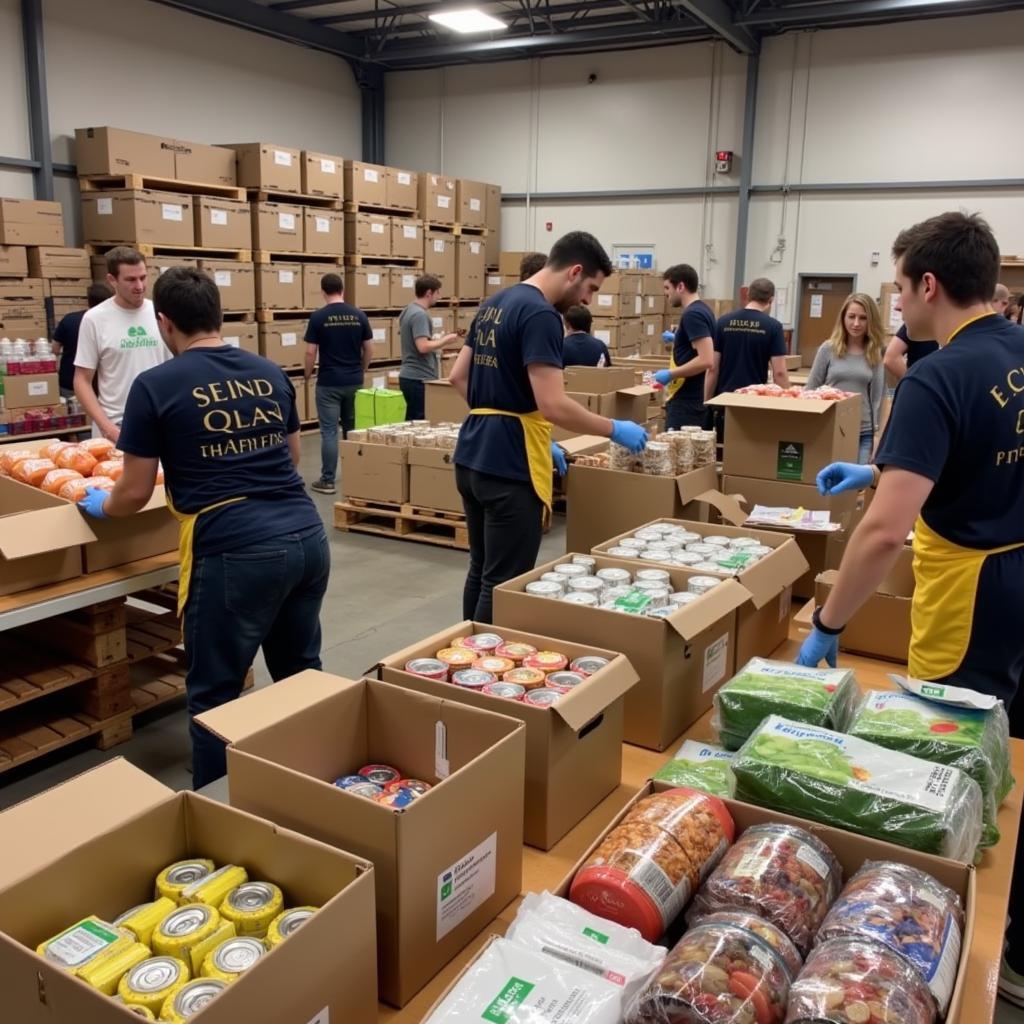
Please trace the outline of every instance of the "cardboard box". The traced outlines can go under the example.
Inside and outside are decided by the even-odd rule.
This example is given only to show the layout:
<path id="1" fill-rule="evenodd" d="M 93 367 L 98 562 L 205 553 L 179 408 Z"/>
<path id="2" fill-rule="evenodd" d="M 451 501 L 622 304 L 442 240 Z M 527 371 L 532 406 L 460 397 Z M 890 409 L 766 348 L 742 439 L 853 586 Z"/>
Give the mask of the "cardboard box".
<path id="1" fill-rule="evenodd" d="M 482 300 L 484 296 L 485 256 L 483 238 L 470 236 L 462 236 L 457 239 L 456 252 L 456 273 L 453 294 L 461 299 Z"/>
<path id="2" fill-rule="evenodd" d="M 154 285 L 161 274 L 172 267 L 186 267 L 197 270 L 200 264 L 197 258 L 155 256 L 146 258 L 147 271 L 146 288 L 146 296 L 151 299 Z M 93 257 L 91 261 L 93 272 L 93 280 L 98 281 L 106 281 L 106 262 L 104 257 Z"/>
<path id="3" fill-rule="evenodd" d="M 301 168 L 301 190 L 303 194 L 338 198 L 342 201 L 345 197 L 344 184 L 344 161 L 341 157 L 303 150 L 301 154 L 300 162 Z"/>
<path id="4" fill-rule="evenodd" d="M 236 155 L 237 184 L 245 188 L 281 192 L 300 193 L 302 188 L 301 154 L 299 150 L 268 143 L 226 144 Z"/>
<path id="5" fill-rule="evenodd" d="M 456 252 L 458 239 L 453 235 L 443 232 L 424 230 L 424 268 L 423 273 L 438 276 L 442 281 L 444 292 L 450 296 L 455 294 L 456 272 Z"/>
<path id="6" fill-rule="evenodd" d="M 79 248 L 69 248 L 54 246 L 34 246 L 27 249 L 28 270 L 23 273 L 39 278 L 57 278 L 88 277 L 90 273 L 90 259 L 87 250 Z M 4 265 L 4 247 L 0 247 L 0 274 L 5 274 Z"/>
<path id="7" fill-rule="evenodd" d="M 424 248 L 423 222 L 415 218 L 391 217 L 391 255 L 396 258 L 409 259 L 422 259 Z"/>
<path id="8" fill-rule="evenodd" d="M 24 278 L 17 280 L 5 279 L 0 281 L 0 302 L 10 306 L 18 306 L 42 302 L 44 295 L 43 280 L 35 278 Z"/>
<path id="9" fill-rule="evenodd" d="M 5 851 L 0 882 L 0 973 L 5 979 L 5 1018 L 23 1024 L 73 1019 L 98 1024 L 123 1024 L 133 1018 L 122 1006 L 35 953 L 35 945 L 91 913 L 110 921 L 127 907 L 152 898 L 154 876 L 168 864 L 187 857 L 208 856 L 218 864 L 244 864 L 253 878 L 272 880 L 283 888 L 288 906 L 309 904 L 320 908 L 280 950 L 261 961 L 204 1010 L 206 1024 L 236 1024 L 239 1020 L 334 1019 L 370 1024 L 377 1020 L 375 961 L 371 944 L 374 933 L 374 872 L 370 863 L 257 817 L 190 792 L 175 793 L 119 757 L 0 814 L 0 840 Z"/>
<path id="10" fill-rule="evenodd" d="M 234 186 L 237 180 L 236 157 L 235 151 L 229 148 L 177 140 L 175 146 L 175 178 L 183 181 L 228 186 Z"/>
<path id="11" fill-rule="evenodd" d="M 373 361 L 387 360 L 396 358 L 395 353 L 394 333 L 395 321 L 389 317 L 370 318 L 370 325 L 373 332 L 373 340 L 374 344 Z"/>
<path id="12" fill-rule="evenodd" d="M 259 354 L 259 347 L 257 325 L 254 321 L 230 321 L 223 324 L 221 330 L 221 338 L 224 343 L 254 354 Z"/>
<path id="13" fill-rule="evenodd" d="M 637 676 L 626 657 L 613 651 L 581 645 L 543 635 L 501 628 L 504 640 L 531 644 L 539 650 L 556 650 L 570 658 L 598 654 L 610 663 L 550 708 L 540 708 L 459 688 L 449 683 L 424 678 L 405 671 L 405 665 L 414 658 L 432 657 L 456 637 L 494 628 L 466 620 L 383 659 L 378 668 L 381 679 L 421 692 L 516 718 L 524 723 L 526 732 L 525 839 L 529 845 L 548 850 L 621 783 L 621 773 L 624 696 L 637 683 Z M 427 453 L 428 449 L 413 449 L 410 454 Z"/>
<path id="14" fill-rule="evenodd" d="M 394 391 L 399 389 L 399 368 L 375 367 L 365 373 L 363 388 L 377 390 L 385 389 Z"/>
<path id="15" fill-rule="evenodd" d="M 422 272 L 415 269 L 399 267 L 391 267 L 389 276 L 390 284 L 388 306 L 397 309 L 402 309 L 415 300 L 415 282 Z M 396 325 L 396 339 L 397 337 L 397 323 Z"/>
<path id="16" fill-rule="evenodd" d="M 316 263 L 312 264 L 301 264 L 302 276 L 302 308 L 311 310 L 319 308 L 324 304 L 323 293 L 321 283 L 323 276 L 329 273 L 336 273 L 344 283 L 345 275 L 345 268 L 340 264 Z"/>
<path id="17" fill-rule="evenodd" d="M 387 190 L 388 168 L 384 166 L 349 160 L 344 160 L 344 184 L 347 201 L 354 204 L 375 207 L 387 207 Z"/>
<path id="18" fill-rule="evenodd" d="M 512 276 L 506 276 L 494 273 L 488 273 L 485 278 L 485 286 L 484 297 L 488 298 L 507 288 L 519 283 L 518 275 Z"/>
<path id="19" fill-rule="evenodd" d="M 255 308 L 264 309 L 292 309 L 299 310 L 313 307 L 307 306 L 304 301 L 303 286 L 304 265 L 296 263 L 261 263 L 255 265 Z"/>
<path id="20" fill-rule="evenodd" d="M 344 216 L 341 212 L 312 207 L 306 207 L 304 213 L 304 224 L 305 252 L 310 254 L 341 255 L 344 247 Z"/>
<path id="21" fill-rule="evenodd" d="M 252 214 L 253 246 L 258 249 L 273 252 L 289 252 L 300 253 L 304 251 L 304 213 L 306 208 L 298 205 L 266 202 L 255 202 L 251 204 Z"/>
<path id="22" fill-rule="evenodd" d="M 723 471 L 725 475 L 814 485 L 817 473 L 825 466 L 836 461 L 855 462 L 859 445 L 860 419 L 860 395 L 834 402 L 810 399 L 790 400 L 728 393 L 709 400 L 708 405 L 725 409 L 725 435 L 727 439 L 723 454 Z"/>
<path id="23" fill-rule="evenodd" d="M 455 330 L 468 333 L 473 323 L 479 312 L 479 306 L 471 306 L 469 307 L 460 307 L 453 310 L 455 314 Z"/>
<path id="24" fill-rule="evenodd" d="M 450 308 L 442 308 L 434 307 L 429 312 L 433 333 L 442 335 L 452 333 L 455 328 L 455 311 Z"/>
<path id="25" fill-rule="evenodd" d="M 24 246 L 16 246 L 0 245 L 0 277 L 24 277 L 29 275 L 29 266 L 26 254 L 27 250 Z M 43 275 L 34 269 L 31 276 L 42 277 Z"/>
<path id="26" fill-rule="evenodd" d="M 130 173 L 171 179 L 175 177 L 175 165 L 174 142 L 171 138 L 106 127 L 76 129 L 74 155 L 77 173 L 82 176 L 119 175 Z"/>
<path id="27" fill-rule="evenodd" d="M 88 524 L 95 537 L 94 541 L 83 547 L 83 568 L 86 574 L 179 550 L 179 526 L 167 506 L 164 485 L 158 484 L 148 502 L 134 515 L 113 519 L 89 520 Z"/>
<path id="28" fill-rule="evenodd" d="M 387 267 L 361 266 L 363 267 L 346 267 L 345 272 L 345 293 L 347 301 L 364 309 L 388 309 L 391 304 L 391 268 Z"/>
<path id="29" fill-rule="evenodd" d="M 8 198 L 0 198 L 0 245 L 64 245 L 64 236 L 62 208 L 58 202 Z"/>
<path id="30" fill-rule="evenodd" d="M 639 676 L 639 682 L 626 694 L 624 741 L 662 751 L 711 707 L 713 693 L 735 670 L 737 610 L 750 599 L 749 591 L 729 578 L 703 596 L 701 600 L 681 607 L 666 618 L 654 618 L 556 601 L 524 593 L 524 586 L 571 557 L 567 555 L 494 588 L 494 630 L 500 634 L 503 627 L 550 633 L 580 644 L 593 644 L 624 653 Z M 636 569 L 633 563 L 596 554 L 597 568 L 616 567 Z M 685 589 L 689 577 L 684 571 L 668 569 L 675 590 Z"/>
<path id="31" fill-rule="evenodd" d="M 365 213 L 346 213 L 344 217 L 344 250 L 346 254 L 354 254 L 377 257 L 391 257 L 392 236 L 391 219 L 388 215 Z"/>
<path id="32" fill-rule="evenodd" d="M 4 408 L 15 409 L 59 404 L 60 396 L 57 373 L 39 374 L 4 376 L 1 381 Z"/>
<path id="33" fill-rule="evenodd" d="M 256 309 L 256 298 L 254 274 L 254 264 L 237 261 L 199 260 L 199 269 L 214 279 L 220 293 L 222 310 L 226 312 L 246 312 Z"/>
<path id="34" fill-rule="evenodd" d="M 432 224 L 454 225 L 458 218 L 458 209 L 455 180 L 441 175 L 426 173 L 421 173 L 419 177 L 418 190 L 418 215 L 425 221 Z"/>
<path id="35" fill-rule="evenodd" d="M 433 423 L 441 422 L 462 423 L 469 414 L 469 407 L 465 401 L 452 386 L 448 380 L 425 381 L 425 417 Z"/>
<path id="36" fill-rule="evenodd" d="M 517 283 L 519 279 L 521 261 L 525 256 L 532 255 L 532 251 L 504 251 L 500 253 L 498 267 L 500 274 L 504 276 L 515 277 Z"/>
<path id="37" fill-rule="evenodd" d="M 253 242 L 251 209 L 248 203 L 207 196 L 194 196 L 194 215 L 195 245 L 209 248 L 250 249 Z"/>
<path id="38" fill-rule="evenodd" d="M 296 399 L 300 406 L 299 413 L 302 421 L 309 422 L 318 420 L 318 411 L 316 403 L 316 397 L 317 375 L 315 374 L 303 381 L 303 386 L 297 389 Z"/>
<path id="39" fill-rule="evenodd" d="M 486 263 L 488 267 L 497 267 L 500 259 L 501 241 L 501 186 L 486 184 L 485 224 L 488 231 L 485 239 Z"/>
<path id="40" fill-rule="evenodd" d="M 418 199 L 419 175 L 414 172 L 388 167 L 386 171 L 386 207 L 412 211 L 417 209 Z"/>
<path id="41" fill-rule="evenodd" d="M 259 354 L 282 366 L 289 367 L 302 366 L 304 358 L 305 348 L 304 338 L 307 325 L 307 320 L 283 320 L 270 323 L 259 323 L 258 331 Z"/>
<path id="42" fill-rule="evenodd" d="M 188 246 L 195 245 L 193 206 L 193 197 L 183 194 L 150 190 L 136 190 L 126 189 L 96 193 L 88 192 L 82 195 L 82 229 L 85 238 L 92 242 L 141 243 Z"/>
<path id="43" fill-rule="evenodd" d="M 228 780 L 231 804 L 351 852 L 375 864 L 380 996 L 401 1007 L 473 939 L 480 929 L 520 893 L 522 878 L 522 839 L 525 726 L 519 720 L 377 681 L 353 681 L 310 670 L 202 715 L 201 723 L 228 741 Z M 407 808 L 397 811 L 340 789 L 332 782 L 368 763 L 397 764 L 408 775 L 435 785 Z M 338 951 L 333 942 L 325 951 L 332 962 Z M 366 946 L 365 932 L 348 934 Z"/>
<path id="44" fill-rule="evenodd" d="M 632 286 L 627 283 L 630 279 L 618 274 L 605 281 L 601 290 L 593 297 L 592 312 L 597 318 L 630 318 L 642 316 L 645 312 L 643 297 Z M 620 288 L 615 291 L 612 282 L 617 282 Z"/>
<path id="45" fill-rule="evenodd" d="M 409 502 L 412 506 L 461 514 L 464 508 L 455 481 L 455 472 L 452 452 L 438 449 L 413 447 L 408 450 L 409 482 Z"/>
<path id="46" fill-rule="evenodd" d="M 8 310 L 0 307 L 0 336 L 31 338 L 44 336 L 50 331 L 44 309 L 41 305 L 38 310 L 24 311 Z"/>
<path id="47" fill-rule="evenodd" d="M 345 498 L 357 498 L 365 500 L 399 504 L 409 501 L 409 482 L 407 450 L 401 447 L 352 441 L 339 441 L 341 491 Z"/>
<path id="48" fill-rule="evenodd" d="M 613 354 L 626 355 L 638 350 L 643 338 L 643 331 L 642 320 L 638 318 L 611 318 L 597 317 L 593 320 L 592 335 L 605 343 Z"/>
<path id="49" fill-rule="evenodd" d="M 456 183 L 456 205 L 458 210 L 457 221 L 465 226 L 484 228 L 486 224 L 487 186 L 483 183 L 462 179 L 458 179 Z"/>

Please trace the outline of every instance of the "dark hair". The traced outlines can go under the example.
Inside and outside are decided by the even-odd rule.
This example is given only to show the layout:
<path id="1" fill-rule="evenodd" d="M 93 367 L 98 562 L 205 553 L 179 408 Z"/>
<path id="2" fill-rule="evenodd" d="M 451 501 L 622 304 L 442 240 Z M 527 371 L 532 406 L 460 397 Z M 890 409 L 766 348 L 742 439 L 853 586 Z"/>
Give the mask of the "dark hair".
<path id="1" fill-rule="evenodd" d="M 158 277 L 153 289 L 153 300 L 155 312 L 168 318 L 179 331 L 188 336 L 203 332 L 216 332 L 220 330 L 222 319 L 220 292 L 212 276 L 196 269 L 185 267 L 175 267 L 167 270 Z"/>
<path id="2" fill-rule="evenodd" d="M 775 294 L 775 286 L 773 282 L 766 278 L 757 278 L 751 282 L 748 288 L 748 300 L 761 303 L 767 303 L 771 302 Z"/>
<path id="3" fill-rule="evenodd" d="M 575 331 L 581 331 L 589 333 L 591 329 L 593 320 L 592 314 L 586 306 L 582 305 L 573 305 L 563 315 L 566 324 Z"/>
<path id="4" fill-rule="evenodd" d="M 605 250 L 595 236 L 586 232 L 575 231 L 562 236 L 552 247 L 545 265 L 554 270 L 563 270 L 576 265 L 581 265 L 585 276 L 590 277 L 600 273 L 607 277 L 615 271 Z"/>
<path id="5" fill-rule="evenodd" d="M 342 277 L 336 273 L 331 272 L 323 275 L 320 282 L 321 290 L 328 295 L 342 294 L 344 291 L 344 283 Z"/>
<path id="6" fill-rule="evenodd" d="M 546 265 L 548 258 L 544 253 L 537 252 L 527 254 L 520 260 L 519 280 L 524 281 L 533 276 Z"/>
<path id="7" fill-rule="evenodd" d="M 112 289 L 104 282 L 97 282 L 89 285 L 86 293 L 89 309 L 110 298 L 113 294 Z"/>
<path id="8" fill-rule="evenodd" d="M 997 242 L 987 222 L 978 214 L 948 212 L 928 219 L 900 232 L 893 245 L 892 252 L 894 259 L 902 262 L 902 272 L 916 289 L 925 273 L 932 273 L 954 304 L 963 307 L 976 303 L 988 303 L 994 294 L 1000 268 L 1000 256 Z"/>
<path id="9" fill-rule="evenodd" d="M 123 245 L 114 247 L 106 253 L 106 262 L 107 272 L 115 278 L 119 276 L 119 270 L 122 265 L 129 265 L 133 266 L 145 264 L 145 257 L 135 248 Z"/>
<path id="10" fill-rule="evenodd" d="M 415 282 L 414 290 L 416 298 L 423 298 L 428 292 L 441 290 L 442 286 L 442 282 L 437 276 L 429 274 L 425 274 L 418 277 Z"/>
<path id="11" fill-rule="evenodd" d="M 699 288 L 699 277 L 697 271 L 691 266 L 687 264 L 677 264 L 666 269 L 663 274 L 663 280 L 669 281 L 674 287 L 682 284 L 690 293 L 696 293 Z"/>

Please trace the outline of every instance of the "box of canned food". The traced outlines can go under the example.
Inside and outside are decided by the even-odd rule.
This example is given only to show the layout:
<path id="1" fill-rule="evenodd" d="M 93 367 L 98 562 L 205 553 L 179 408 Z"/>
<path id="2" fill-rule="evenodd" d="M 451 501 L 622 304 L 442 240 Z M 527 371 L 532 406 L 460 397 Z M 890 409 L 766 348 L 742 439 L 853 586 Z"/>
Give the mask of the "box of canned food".
<path id="1" fill-rule="evenodd" d="M 624 655 L 607 649 L 528 632 L 467 621 L 456 624 L 383 659 L 377 667 L 379 678 L 425 693 L 518 718 L 526 727 L 526 762 L 524 839 L 530 845 L 548 850 L 620 783 L 625 694 L 637 683 L 637 673 Z"/>
<path id="2" fill-rule="evenodd" d="M 187 1021 L 201 1011 L 205 1024 L 230 1024 L 250 1020 L 341 1020 L 372 1024 L 377 1018 L 373 863 L 280 827 L 275 823 L 190 792 L 174 792 L 119 757 L 0 814 L 0 974 L 4 979 L 0 1017 L 19 1024 L 48 1024 L 54 1020 L 120 1024 L 137 1016 L 171 1022 Z"/>
<path id="3" fill-rule="evenodd" d="M 227 742 L 228 785 L 232 804 L 372 861 L 375 866 L 379 995 L 386 1002 L 402 1007 L 521 891 L 522 864 L 525 727 L 520 719 L 376 680 L 352 680 L 309 670 L 202 715 L 198 721 Z"/>

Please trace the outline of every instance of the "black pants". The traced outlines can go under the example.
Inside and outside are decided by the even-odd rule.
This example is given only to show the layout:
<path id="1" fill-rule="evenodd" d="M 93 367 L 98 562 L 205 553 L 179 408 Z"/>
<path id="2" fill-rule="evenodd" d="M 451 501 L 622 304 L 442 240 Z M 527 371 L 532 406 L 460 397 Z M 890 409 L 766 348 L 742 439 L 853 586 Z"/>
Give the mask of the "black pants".
<path id="1" fill-rule="evenodd" d="M 463 595 L 463 618 L 485 623 L 492 622 L 492 592 L 494 587 L 534 568 L 541 541 L 543 528 L 543 505 L 529 481 L 508 479 L 483 473 L 456 465 L 456 482 L 464 504 L 470 548 L 470 564 Z"/>
<path id="2" fill-rule="evenodd" d="M 678 429 L 684 426 L 695 426 L 704 427 L 705 421 L 705 408 L 702 399 L 697 397 L 686 397 L 678 394 L 673 398 L 665 403 L 666 430 Z"/>
<path id="3" fill-rule="evenodd" d="M 400 389 L 406 401 L 406 421 L 425 420 L 425 389 L 423 380 L 400 377 L 399 382 Z"/>

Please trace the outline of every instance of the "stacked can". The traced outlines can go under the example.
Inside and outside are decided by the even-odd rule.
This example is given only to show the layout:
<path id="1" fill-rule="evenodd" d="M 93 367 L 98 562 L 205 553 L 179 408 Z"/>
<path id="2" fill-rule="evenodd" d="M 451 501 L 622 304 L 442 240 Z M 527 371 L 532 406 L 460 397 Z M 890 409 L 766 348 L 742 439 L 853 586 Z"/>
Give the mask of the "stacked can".
<path id="1" fill-rule="evenodd" d="M 181 905 L 192 904 L 204 904 L 210 907 L 218 907 L 230 891 L 248 880 L 248 875 L 245 869 L 237 865 L 225 865 L 205 875 L 183 889 L 178 901 Z"/>
<path id="2" fill-rule="evenodd" d="M 260 881 L 248 881 L 232 890 L 224 900 L 219 909 L 222 917 L 233 924 L 237 935 L 254 937 L 262 939 L 266 935 L 269 925 L 281 912 L 284 908 L 283 894 L 280 888 L 274 884 Z"/>
<path id="3" fill-rule="evenodd" d="M 128 1008 L 142 1007 L 155 1015 L 159 1013 L 166 1000 L 192 979 L 190 971 L 184 960 L 171 956 L 158 956 L 146 959 L 124 974 L 120 980 L 117 990 L 118 995 Z"/>
<path id="4" fill-rule="evenodd" d="M 273 948 L 279 945 L 293 934 L 315 914 L 318 908 L 310 906 L 304 906 L 285 911 L 272 921 L 268 929 L 266 941 L 268 947 Z"/>
<path id="5" fill-rule="evenodd" d="M 156 896 L 171 899 L 177 904 L 184 890 L 191 885 L 210 874 L 214 869 L 214 861 L 206 859 L 191 859 L 177 862 L 169 866 L 159 873 L 155 882 Z"/>
<path id="6" fill-rule="evenodd" d="M 152 902 L 141 904 L 126 911 L 114 920 L 113 924 L 115 928 L 126 930 L 132 933 L 138 942 L 148 946 L 155 928 L 177 905 L 175 901 L 163 896 Z"/>
<path id="7" fill-rule="evenodd" d="M 226 940 L 206 956 L 201 971 L 203 977 L 219 980 L 226 983 L 233 982 L 265 955 L 268 950 L 260 939 L 250 936 L 233 938 Z"/>
<path id="8" fill-rule="evenodd" d="M 228 986 L 224 981 L 212 978 L 200 978 L 188 983 L 168 998 L 161 1009 L 160 1020 L 172 1024 L 182 1024 L 195 1016 L 219 995 Z"/>
<path id="9" fill-rule="evenodd" d="M 194 903 L 181 907 L 167 916 L 153 932 L 152 950 L 155 955 L 176 957 L 186 962 L 194 974 L 199 974 L 205 954 L 221 942 L 235 935 L 235 927 L 231 922 L 223 920 L 215 907 Z"/>

